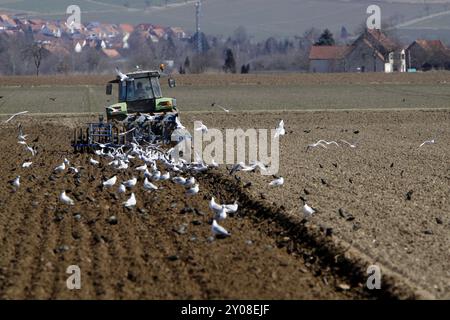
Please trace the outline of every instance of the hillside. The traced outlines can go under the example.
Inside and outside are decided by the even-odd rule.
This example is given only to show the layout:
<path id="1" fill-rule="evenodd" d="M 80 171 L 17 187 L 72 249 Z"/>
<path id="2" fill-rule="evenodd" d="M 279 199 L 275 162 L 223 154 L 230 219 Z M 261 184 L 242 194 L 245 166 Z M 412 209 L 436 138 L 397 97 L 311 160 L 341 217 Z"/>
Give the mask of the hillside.
<path id="1" fill-rule="evenodd" d="M 303 34 L 305 30 L 314 27 L 320 29 L 327 27 L 337 33 L 343 25 L 351 32 L 364 23 L 367 17 L 366 10 L 367 6 L 377 2 L 364 0 L 353 1 L 311 0 L 230 0 L 226 1 L 218 0 L 203 0 L 202 30 L 210 34 L 218 34 L 229 35 L 240 25 L 245 26 L 249 34 L 253 35 L 258 39 L 273 36 L 283 37 Z M 97 21 L 117 23 L 122 22 L 132 23 L 147 22 L 169 26 L 179 26 L 188 31 L 194 31 L 195 25 L 193 1 L 169 0 L 166 8 L 164 0 L 81 0 L 76 2 L 81 8 L 83 21 Z M 382 9 L 382 19 L 391 23 L 400 25 L 399 34 L 426 37 L 441 36 L 442 30 L 450 29 L 450 1 L 428 1 L 426 6 L 423 1 L 409 0 L 378 1 Z M 0 10 L 7 10 L 15 12 L 24 12 L 29 16 L 50 19 L 65 19 L 65 8 L 74 1 L 68 0 L 43 0 L 38 2 L 29 0 L 0 0 Z"/>

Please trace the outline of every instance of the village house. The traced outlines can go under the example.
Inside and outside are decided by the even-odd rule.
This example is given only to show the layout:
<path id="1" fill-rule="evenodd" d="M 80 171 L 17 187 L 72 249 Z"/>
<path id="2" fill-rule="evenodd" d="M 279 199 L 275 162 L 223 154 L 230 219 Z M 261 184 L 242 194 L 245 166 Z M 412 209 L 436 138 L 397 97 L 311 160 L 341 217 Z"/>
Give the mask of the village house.
<path id="1" fill-rule="evenodd" d="M 166 32 L 163 27 L 157 26 L 154 27 L 154 28 L 150 30 L 150 34 L 155 36 L 159 39 L 161 39 L 165 38 L 166 34 Z"/>
<path id="2" fill-rule="evenodd" d="M 18 26 L 16 21 L 8 16 L 4 14 L 1 14 L 0 17 L 0 31 L 5 30 L 18 30 Z"/>
<path id="3" fill-rule="evenodd" d="M 117 59 L 121 58 L 121 56 L 119 52 L 115 49 L 104 49 L 106 48 L 102 49 L 102 53 L 106 56 L 111 59 Z"/>
<path id="4" fill-rule="evenodd" d="M 112 24 L 97 22 L 90 22 L 77 29 L 67 25 L 65 21 L 58 20 L 52 21 L 48 21 L 36 18 L 28 18 L 25 16 L 16 16 L 12 17 L 7 14 L 0 13 L 0 32 L 12 35 L 16 32 L 24 32 L 36 41 L 48 43 L 55 43 L 56 46 L 63 44 L 63 46 L 68 48 L 72 47 L 76 52 L 81 52 L 86 45 L 101 50 L 107 50 L 102 52 L 111 57 L 118 57 L 118 53 L 117 49 L 124 49 L 127 45 L 126 41 L 133 32 L 145 39 L 149 39 L 154 42 L 158 42 L 161 39 L 167 39 L 169 36 L 180 39 L 187 39 L 187 35 L 182 28 L 174 27 L 164 27 L 155 25 L 148 23 L 142 23 L 135 26 L 130 24 Z M 57 39 L 61 39 L 64 41 L 53 41 Z"/>
<path id="5" fill-rule="evenodd" d="M 406 58 L 408 67 L 418 70 L 427 71 L 431 69 L 450 69 L 450 49 L 445 46 L 440 40 L 417 40 L 410 44 L 406 50 L 407 52 Z"/>
<path id="6" fill-rule="evenodd" d="M 168 34 L 176 38 L 181 40 L 189 38 L 188 37 L 186 33 L 182 28 L 178 27 L 171 27 L 169 28 L 168 29 Z"/>
<path id="7" fill-rule="evenodd" d="M 362 34 L 349 46 L 312 46 L 309 57 L 310 61 L 310 72 L 393 72 L 395 71 L 406 72 L 406 51 L 398 46 L 398 45 L 379 30 L 367 30 Z"/>
<path id="8" fill-rule="evenodd" d="M 323 73 L 344 72 L 346 71 L 345 64 L 345 56 L 350 47 L 346 46 L 312 46 L 309 56 L 310 64 L 310 72 L 317 73 Z"/>
<path id="9" fill-rule="evenodd" d="M 402 62 L 402 52 L 396 43 L 395 43 L 383 33 L 379 30 L 373 29 L 368 29 L 354 41 L 351 46 L 352 48 L 345 57 L 346 63 L 346 72 L 381 72 L 406 71 L 405 69 L 401 70 Z"/>
<path id="10" fill-rule="evenodd" d="M 131 34 L 134 30 L 135 29 L 133 25 L 129 24 L 119 24 L 119 30 L 124 34 Z"/>

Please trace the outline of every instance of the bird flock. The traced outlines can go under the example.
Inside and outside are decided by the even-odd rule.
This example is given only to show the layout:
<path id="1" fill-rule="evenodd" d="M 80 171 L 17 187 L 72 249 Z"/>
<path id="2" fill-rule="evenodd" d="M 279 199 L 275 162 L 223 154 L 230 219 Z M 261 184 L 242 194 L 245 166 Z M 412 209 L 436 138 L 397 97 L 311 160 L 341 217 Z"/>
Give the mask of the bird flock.
<path id="1" fill-rule="evenodd" d="M 33 158 L 36 154 L 36 149 L 28 145 L 26 141 L 28 135 L 23 133 L 23 128 L 21 124 L 19 124 L 19 128 L 18 126 L 19 132 L 17 138 L 18 139 L 18 143 L 24 146 L 26 150 L 30 152 Z M 20 187 L 20 182 L 21 176 L 19 175 L 14 179 L 9 181 L 16 190 Z M 31 161 L 26 161 L 22 163 L 22 168 L 29 168 L 34 163 Z M 25 112 L 20 112 L 15 114 L 9 118 L 6 122 L 7 123 L 8 122 L 16 116 L 22 114 L 27 113 L 27 111 L 23 111 Z"/>
<path id="2" fill-rule="evenodd" d="M 157 145 L 149 144 L 144 146 L 134 142 L 125 152 L 125 146 L 115 148 L 100 143 L 94 153 L 98 158 L 107 159 L 106 164 L 119 172 L 126 170 L 132 170 L 135 174 L 131 179 L 124 181 L 119 181 L 118 176 L 115 175 L 101 182 L 101 187 L 110 189 L 118 185 L 116 191 L 120 194 L 131 192 L 128 199 L 122 203 L 125 208 L 134 208 L 138 202 L 133 188 L 138 187 L 138 177 L 143 181 L 141 184 L 143 189 L 148 192 L 153 192 L 159 189 L 158 182 L 170 180 L 175 184 L 185 187 L 185 197 L 191 197 L 197 195 L 200 190 L 200 186 L 193 174 L 205 172 L 212 168 L 217 168 L 218 164 L 214 160 L 208 165 L 195 153 L 195 162 L 189 162 L 183 159 L 174 159 L 171 154 L 173 150 L 163 151 Z M 227 237 L 232 234 L 218 223 L 226 219 L 229 215 L 237 212 L 238 208 L 237 202 L 230 204 L 218 204 L 213 196 L 209 202 L 209 207 L 213 214 L 211 229 L 212 234 L 217 237 Z M 248 172 L 263 171 L 267 170 L 267 166 L 259 161 L 254 161 L 248 165 L 241 162 L 233 165 L 229 173 L 233 174 L 239 171 Z M 65 157 L 62 162 L 53 169 L 53 174 L 64 174 L 65 171 L 79 175 L 81 167 L 71 165 L 69 160 Z M 28 135 L 24 134 L 22 125 L 20 123 L 17 139 L 34 158 L 37 149 L 28 145 L 27 140 Z M 332 145 L 340 147 L 339 143 L 335 141 L 320 140 L 307 145 L 307 149 L 319 147 L 326 149 Z M 65 205 L 74 206 L 76 201 L 66 194 L 66 190 L 62 190 L 58 200 Z M 303 201 L 302 214 L 307 219 L 318 211 Z M 275 130 L 274 138 L 279 138 L 287 133 L 282 119 Z M 284 186 L 284 178 L 280 176 L 274 176 L 274 180 L 269 182 L 269 186 L 273 188 Z M 16 191 L 21 187 L 21 175 L 9 181 Z M 102 162 L 90 156 L 89 165 L 93 167 L 100 167 Z M 197 130 L 207 134 L 208 128 L 200 121 Z M 22 168 L 30 168 L 33 163 L 30 158 L 22 164 Z M 356 148 L 357 145 L 341 139 L 340 142 L 351 148 Z M 419 147 L 436 143 L 434 139 L 421 143 Z M 132 159 L 142 162 L 139 166 L 132 168 Z M 176 126 L 184 128 L 180 122 Z"/>
<path id="3" fill-rule="evenodd" d="M 212 168 L 217 168 L 218 164 L 214 160 L 209 166 L 196 154 L 195 162 L 189 162 L 183 159 L 175 160 L 172 156 L 173 149 L 166 151 L 160 149 L 158 145 L 148 144 L 144 146 L 134 142 L 129 147 L 121 146 L 116 148 L 99 143 L 94 156 L 90 157 L 87 165 L 95 168 L 99 168 L 104 165 L 112 168 L 118 173 L 100 182 L 100 186 L 105 189 L 115 189 L 118 194 L 125 194 L 130 191 L 129 197 L 121 204 L 126 208 L 135 208 L 139 200 L 136 196 L 134 189 L 139 187 L 148 192 L 153 192 L 159 189 L 158 183 L 164 181 L 170 181 L 176 185 L 184 186 L 184 197 L 193 197 L 200 193 L 200 185 L 194 176 L 195 174 L 205 172 Z M 217 222 L 225 220 L 229 214 L 237 213 L 238 207 L 237 201 L 230 205 L 220 205 L 215 203 L 214 196 L 209 204 L 213 214 L 211 228 L 211 233 L 218 238 L 232 235 L 222 226 Z M 52 174 L 61 176 L 67 173 L 81 175 L 80 169 L 85 167 L 72 165 L 69 159 L 65 158 L 53 167 Z M 58 201 L 64 205 L 71 206 L 76 205 L 76 200 L 70 197 L 67 190 L 60 190 Z M 21 124 L 19 127 L 18 142 L 33 151 L 32 156 L 36 155 L 35 149 L 28 146 L 26 140 L 28 135 L 24 134 Z M 130 180 L 119 181 L 119 173 L 127 170 L 133 173 Z M 16 191 L 21 187 L 21 176 L 9 181 Z M 28 168 L 32 165 L 33 161 L 27 161 L 22 164 L 22 168 Z M 135 162 L 140 162 L 139 166 L 132 166 Z"/>

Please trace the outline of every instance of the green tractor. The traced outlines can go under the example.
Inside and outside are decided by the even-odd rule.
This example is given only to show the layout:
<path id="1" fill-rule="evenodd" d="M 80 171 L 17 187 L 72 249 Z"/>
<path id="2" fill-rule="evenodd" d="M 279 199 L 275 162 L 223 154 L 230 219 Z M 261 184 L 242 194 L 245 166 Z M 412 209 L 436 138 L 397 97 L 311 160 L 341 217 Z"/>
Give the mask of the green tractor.
<path id="1" fill-rule="evenodd" d="M 116 79 L 109 82 L 106 88 L 106 95 L 112 95 L 112 84 L 118 84 L 118 103 L 111 105 L 106 108 L 107 120 L 116 120 L 123 121 L 129 114 L 138 113 L 146 113 L 150 114 L 157 113 L 176 112 L 176 99 L 163 97 L 159 80 L 161 75 L 159 71 L 135 71 L 124 75 L 116 68 L 118 74 Z M 171 78 L 169 78 L 169 87 L 175 87 L 175 81 Z"/>
<path id="2" fill-rule="evenodd" d="M 184 128 L 179 121 L 176 103 L 176 99 L 163 97 L 159 80 L 161 76 L 160 71 L 145 71 L 139 70 L 124 74 L 116 68 L 117 78 L 109 81 L 106 87 L 106 95 L 112 95 L 114 83 L 118 85 L 118 102 L 106 107 L 106 122 L 101 115 L 98 123 L 89 123 L 87 128 L 75 129 L 73 144 L 75 151 L 80 151 L 96 149 L 100 144 L 115 147 L 130 144 L 131 142 L 138 143 L 146 142 L 150 143 L 169 144 L 190 137 L 189 132 L 182 132 Z M 169 78 L 168 83 L 171 88 L 175 87 L 175 79 Z M 160 66 L 161 72 L 164 67 Z"/>

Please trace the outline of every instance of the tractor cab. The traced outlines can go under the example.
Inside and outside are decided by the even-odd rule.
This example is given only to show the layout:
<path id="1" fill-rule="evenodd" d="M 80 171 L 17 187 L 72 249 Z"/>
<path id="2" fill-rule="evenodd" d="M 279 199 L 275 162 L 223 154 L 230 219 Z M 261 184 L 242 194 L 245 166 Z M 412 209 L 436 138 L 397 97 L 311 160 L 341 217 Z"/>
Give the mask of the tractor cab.
<path id="1" fill-rule="evenodd" d="M 130 114 L 142 113 L 151 114 L 161 114 L 169 112 L 176 113 L 176 99 L 163 97 L 159 80 L 161 75 L 159 71 L 134 71 L 126 74 L 127 78 L 122 81 L 119 76 L 114 80 L 108 82 L 106 89 L 106 95 L 112 95 L 112 84 L 118 84 L 118 102 L 105 108 L 108 120 L 124 120 Z M 175 87 L 174 79 L 169 78 L 169 87 Z"/>
<path id="2" fill-rule="evenodd" d="M 113 89 L 113 84 L 117 84 L 117 103 L 106 107 L 107 123 L 101 115 L 98 122 L 88 123 L 88 128 L 75 128 L 72 145 L 77 152 L 98 150 L 100 144 L 111 147 L 130 146 L 134 143 L 140 143 L 145 142 L 156 145 L 155 150 L 160 150 L 158 146 L 167 145 L 172 145 L 186 139 L 191 139 L 190 134 L 181 124 L 176 106 L 176 99 L 163 97 L 159 80 L 161 75 L 160 71 L 145 71 L 139 70 L 125 74 L 116 68 L 117 78 L 109 82 L 106 87 L 106 94 L 111 96 Z M 175 87 L 175 80 L 169 77 L 168 82 L 170 88 Z M 160 65 L 160 70 L 164 71 L 164 65 Z"/>

